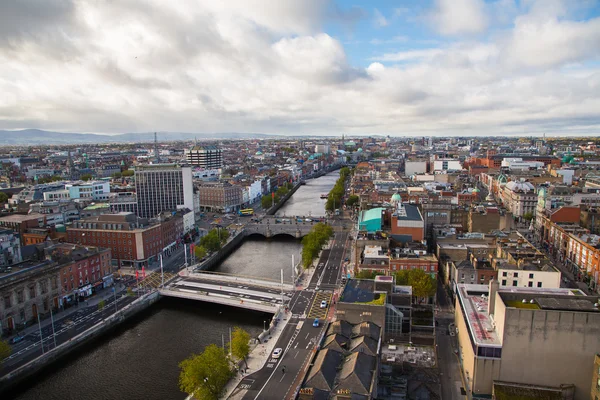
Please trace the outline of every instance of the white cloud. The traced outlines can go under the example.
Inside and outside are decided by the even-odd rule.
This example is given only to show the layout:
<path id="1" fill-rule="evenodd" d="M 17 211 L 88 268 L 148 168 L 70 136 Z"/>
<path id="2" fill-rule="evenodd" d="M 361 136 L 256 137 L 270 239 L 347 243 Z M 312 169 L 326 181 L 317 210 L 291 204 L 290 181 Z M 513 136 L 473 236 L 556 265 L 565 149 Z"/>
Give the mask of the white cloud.
<path id="1" fill-rule="evenodd" d="M 444 35 L 454 35 L 480 33 L 486 29 L 488 24 L 488 16 L 486 15 L 484 2 L 481 0 L 436 0 L 434 7 L 429 16 L 430 22 L 435 30 Z"/>
<path id="2" fill-rule="evenodd" d="M 322 31 L 322 20 L 328 11 L 320 1 L 277 1 L 266 11 L 262 1 L 217 2 L 205 0 L 184 0 L 175 3 L 156 0 L 132 0 L 128 2 L 73 2 L 71 7 L 53 8 L 48 12 L 55 23 L 46 23 L 43 11 L 28 16 L 27 24 L 4 28 L 0 46 L 0 128 L 40 128 L 71 131 L 109 132 L 156 131 L 222 132 L 227 131 L 304 134 L 370 133 L 397 134 L 528 134 L 538 132 L 597 133 L 600 125 L 600 73 L 598 67 L 584 62 L 598 56 L 597 20 L 582 21 L 571 17 L 560 2 L 545 8 L 534 3 L 515 22 L 515 27 L 482 43 L 471 38 L 422 49 L 409 48 L 414 43 L 402 37 L 380 38 L 381 43 L 400 43 L 409 50 L 376 56 L 365 69 L 352 66 L 341 42 Z M 11 9 L 11 15 L 21 15 L 18 10 Z"/>
<path id="3" fill-rule="evenodd" d="M 389 25 L 389 21 L 386 18 L 378 9 L 374 9 L 374 22 L 375 26 L 380 27 L 385 27 Z"/>
<path id="4" fill-rule="evenodd" d="M 408 42 L 409 38 L 406 36 L 398 35 L 400 36 L 395 36 L 389 39 L 372 39 L 369 43 L 373 45 L 391 44 L 398 43 L 403 43 Z"/>

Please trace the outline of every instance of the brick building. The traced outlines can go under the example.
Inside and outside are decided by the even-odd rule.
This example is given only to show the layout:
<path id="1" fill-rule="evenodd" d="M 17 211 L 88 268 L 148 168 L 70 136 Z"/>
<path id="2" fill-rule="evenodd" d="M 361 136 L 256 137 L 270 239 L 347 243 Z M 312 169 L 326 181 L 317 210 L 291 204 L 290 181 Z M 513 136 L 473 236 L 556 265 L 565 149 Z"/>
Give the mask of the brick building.
<path id="1" fill-rule="evenodd" d="M 20 235 L 22 246 L 29 244 L 24 242 L 24 235 L 28 229 L 37 228 L 44 228 L 46 225 L 46 218 L 44 214 L 33 213 L 31 214 L 14 214 L 0 218 L 0 227 L 11 229 Z"/>

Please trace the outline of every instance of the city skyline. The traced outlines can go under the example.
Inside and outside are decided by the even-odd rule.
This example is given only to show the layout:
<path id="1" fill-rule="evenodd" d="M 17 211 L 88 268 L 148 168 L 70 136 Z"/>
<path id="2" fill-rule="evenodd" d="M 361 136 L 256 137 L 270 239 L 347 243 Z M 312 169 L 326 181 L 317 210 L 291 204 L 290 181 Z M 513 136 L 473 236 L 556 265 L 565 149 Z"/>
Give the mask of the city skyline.
<path id="1" fill-rule="evenodd" d="M 250 132 L 291 136 L 314 135 L 466 136 L 517 135 L 529 136 L 596 135 L 600 124 L 600 74 L 597 63 L 600 52 L 600 9 L 596 1 L 431 0 L 426 2 L 348 1 L 207 2 L 193 1 L 170 3 L 146 0 L 134 3 L 48 2 L 21 2 L 0 4 L 0 91 L 9 94 L 0 99 L 0 129 L 10 130 L 34 128 L 63 132 L 116 133 L 157 131 L 201 133 Z"/>

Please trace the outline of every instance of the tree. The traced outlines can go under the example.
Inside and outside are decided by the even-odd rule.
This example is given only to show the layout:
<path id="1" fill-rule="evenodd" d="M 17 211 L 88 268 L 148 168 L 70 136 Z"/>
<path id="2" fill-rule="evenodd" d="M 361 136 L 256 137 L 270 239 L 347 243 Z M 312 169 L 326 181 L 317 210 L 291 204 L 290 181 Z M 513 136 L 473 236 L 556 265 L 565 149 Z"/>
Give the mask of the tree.
<path id="1" fill-rule="evenodd" d="M 102 310 L 105 306 L 105 304 L 106 304 L 104 300 L 101 300 L 98 304 L 98 310 Z"/>
<path id="2" fill-rule="evenodd" d="M 132 170 L 124 170 L 126 171 L 122 171 L 121 175 L 123 176 L 121 177 L 129 177 L 134 175 L 134 171 Z"/>
<path id="3" fill-rule="evenodd" d="M 359 196 L 355 195 L 350 195 L 347 201 L 346 200 L 346 204 L 348 207 L 352 207 L 358 203 L 360 199 Z"/>
<path id="4" fill-rule="evenodd" d="M 206 256 L 207 255 L 207 251 L 205 247 L 201 245 L 199 246 L 195 246 L 194 249 L 194 254 L 196 258 L 196 260 L 200 260 Z"/>
<path id="5" fill-rule="evenodd" d="M 0 192 L 0 203 L 4 203 L 8 201 L 9 197 L 6 193 L 2 192 Z"/>
<path id="6" fill-rule="evenodd" d="M 50 178 L 50 179 L 51 182 L 55 182 L 63 180 L 63 178 L 59 175 L 55 175 Z"/>
<path id="7" fill-rule="evenodd" d="M 412 286 L 413 296 L 418 297 L 430 297 L 435 294 L 436 286 L 436 281 L 431 276 L 421 269 L 413 269 L 409 270 L 403 270 L 399 271 L 395 274 L 396 278 L 396 285 L 405 285 Z"/>
<path id="8" fill-rule="evenodd" d="M 193 355 L 179 364 L 180 369 L 179 386 L 182 391 L 191 395 L 198 399 L 209 400 L 217 400 L 233 373 L 228 359 L 223 349 L 214 344 L 209 344 L 201 354 L 197 355 Z"/>
<path id="9" fill-rule="evenodd" d="M 0 364 L 9 356 L 10 356 L 12 350 L 10 346 L 6 341 L 0 340 Z"/>
<path id="10" fill-rule="evenodd" d="M 247 367 L 246 358 L 249 354 L 250 350 L 250 346 L 249 342 L 251 337 L 249 333 L 243 329 L 239 327 L 234 327 L 230 344 L 230 351 L 232 356 L 240 360 L 243 360 Z"/>
<path id="11" fill-rule="evenodd" d="M 116 172 L 112 174 L 112 178 L 117 179 L 118 179 L 122 177 L 122 173 L 120 172 Z"/>
<path id="12" fill-rule="evenodd" d="M 92 179 L 92 175 L 90 174 L 84 174 L 79 178 L 84 181 L 88 181 Z"/>
<path id="13" fill-rule="evenodd" d="M 526 212 L 525 214 L 524 212 L 523 219 L 527 221 L 531 221 L 532 220 L 534 216 L 533 217 L 533 213 L 530 212 Z"/>
<path id="14" fill-rule="evenodd" d="M 376 276 L 380 275 L 384 275 L 384 274 L 378 271 L 362 270 L 357 273 L 356 276 L 357 279 L 375 279 Z"/>

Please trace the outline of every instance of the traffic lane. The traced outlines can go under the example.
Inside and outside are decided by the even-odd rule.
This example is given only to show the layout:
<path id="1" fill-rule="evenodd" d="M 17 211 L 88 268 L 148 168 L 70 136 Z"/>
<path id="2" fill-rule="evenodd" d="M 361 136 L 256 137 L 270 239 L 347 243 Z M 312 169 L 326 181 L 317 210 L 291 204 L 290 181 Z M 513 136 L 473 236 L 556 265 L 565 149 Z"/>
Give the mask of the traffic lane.
<path id="1" fill-rule="evenodd" d="M 56 344 L 58 346 L 68 341 L 77 335 L 83 332 L 114 313 L 114 309 L 109 309 L 105 307 L 103 310 L 93 315 L 90 315 L 76 323 L 74 323 L 61 329 L 56 329 Z M 5 374 L 29 362 L 42 355 L 42 350 L 40 346 L 39 333 L 38 333 L 35 341 L 28 346 L 27 351 L 20 354 L 13 354 L 10 359 L 6 359 L 3 364 L 4 365 L 3 372 Z M 54 338 L 50 335 L 43 335 L 43 341 L 44 351 L 46 352 L 54 348 Z M 135 297 L 126 297 L 119 303 L 119 307 L 123 307 L 128 304 L 134 301 Z"/>
<path id="2" fill-rule="evenodd" d="M 295 339 L 290 345 L 289 349 L 284 355 L 280 362 L 279 371 L 276 371 L 267 383 L 257 399 L 280 399 L 287 397 L 297 377 L 303 372 L 302 368 L 307 364 L 312 353 L 312 349 L 316 346 L 318 340 L 325 327 L 322 323 L 318 328 L 312 326 L 312 321 L 306 320 Z M 286 372 L 284 373 L 280 370 L 285 366 Z M 285 390 L 285 397 L 283 395 Z"/>
<path id="3" fill-rule="evenodd" d="M 314 298 L 315 294 L 314 292 L 302 291 L 298 291 L 292 299 L 290 310 L 293 314 L 297 314 L 299 315 L 306 314 Z"/>
<path id="4" fill-rule="evenodd" d="M 168 288 L 170 290 L 179 291 L 194 292 L 199 294 L 202 293 L 208 293 L 224 295 L 235 297 L 243 299 L 250 299 L 265 302 L 280 303 L 281 299 L 280 293 L 276 296 L 272 296 L 253 294 L 245 294 L 225 289 L 211 288 L 200 288 L 192 286 L 182 285 L 176 285 L 178 286 Z M 284 301 L 289 298 L 289 293 L 288 296 L 284 296 Z"/>
<path id="5" fill-rule="evenodd" d="M 264 286 L 254 285 L 242 282 L 238 282 L 224 281 L 209 279 L 204 279 L 196 277 L 186 277 L 185 279 L 181 278 L 175 282 L 183 281 L 184 280 L 188 282 L 196 282 L 200 283 L 217 285 L 243 289 L 256 290 L 276 294 L 281 293 L 281 290 L 270 288 Z"/>
<path id="6" fill-rule="evenodd" d="M 448 322 L 444 322 L 443 327 L 440 321 L 440 329 L 437 330 L 436 337 L 436 347 L 441 384 L 442 394 L 442 399 L 461 400 L 466 397 L 460 393 L 460 389 L 462 386 L 462 381 L 460 375 L 460 367 L 451 342 L 451 337 L 448 333 Z"/>

